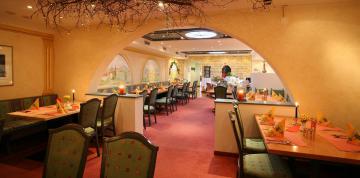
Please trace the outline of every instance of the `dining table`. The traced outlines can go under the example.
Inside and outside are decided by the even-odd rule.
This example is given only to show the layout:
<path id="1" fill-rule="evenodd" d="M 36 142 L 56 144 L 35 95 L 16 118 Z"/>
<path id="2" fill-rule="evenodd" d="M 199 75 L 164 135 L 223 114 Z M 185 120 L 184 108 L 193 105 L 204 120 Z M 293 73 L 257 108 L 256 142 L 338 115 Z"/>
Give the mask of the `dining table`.
<path id="1" fill-rule="evenodd" d="M 291 117 L 277 116 L 274 117 L 274 124 L 283 120 L 285 120 L 285 131 L 283 137 L 269 137 L 268 132 L 274 127 L 273 124 L 265 123 L 260 119 L 262 115 L 258 114 L 255 117 L 257 125 L 265 144 L 268 153 L 295 158 L 303 158 L 312 160 L 316 160 L 351 164 L 360 165 L 360 146 L 351 144 L 347 142 L 346 131 L 337 127 L 329 127 L 318 125 L 313 133 L 301 131 L 299 124 L 295 124 L 295 118 Z"/>
<path id="2" fill-rule="evenodd" d="M 73 103 L 75 104 L 71 104 L 71 109 L 65 109 L 65 112 L 58 112 L 57 109 L 56 105 L 52 105 L 40 107 L 37 109 L 30 109 L 19 111 L 9 113 L 7 114 L 11 117 L 14 117 L 28 119 L 36 119 L 46 121 L 52 120 L 68 116 L 79 113 L 80 111 L 80 103 Z"/>

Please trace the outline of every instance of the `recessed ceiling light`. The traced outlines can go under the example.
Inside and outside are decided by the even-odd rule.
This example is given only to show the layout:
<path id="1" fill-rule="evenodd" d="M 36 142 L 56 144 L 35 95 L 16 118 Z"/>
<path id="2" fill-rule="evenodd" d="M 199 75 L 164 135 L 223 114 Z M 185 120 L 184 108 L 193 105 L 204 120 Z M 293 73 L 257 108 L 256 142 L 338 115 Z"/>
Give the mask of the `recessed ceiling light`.
<path id="1" fill-rule="evenodd" d="M 58 17 L 61 19 L 63 19 L 63 16 Z"/>
<path id="2" fill-rule="evenodd" d="M 199 31 L 191 31 L 185 34 L 185 36 L 189 38 L 202 39 L 212 38 L 217 36 L 217 33 L 211 31 L 201 30 Z"/>
<path id="3" fill-rule="evenodd" d="M 25 6 L 28 8 L 26 9 L 30 9 L 34 8 L 30 5 Z"/>
<path id="4" fill-rule="evenodd" d="M 225 54 L 227 52 L 223 51 L 211 51 L 207 53 L 211 54 Z"/>

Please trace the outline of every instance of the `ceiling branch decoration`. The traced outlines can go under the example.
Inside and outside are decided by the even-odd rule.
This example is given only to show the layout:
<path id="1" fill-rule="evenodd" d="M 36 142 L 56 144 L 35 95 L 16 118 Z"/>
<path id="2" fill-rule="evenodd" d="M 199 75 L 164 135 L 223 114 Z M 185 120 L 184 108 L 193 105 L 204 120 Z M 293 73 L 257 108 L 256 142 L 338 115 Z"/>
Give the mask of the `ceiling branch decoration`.
<path id="1" fill-rule="evenodd" d="M 250 0 L 252 4 L 252 8 L 255 9 L 268 9 L 272 4 L 272 0 Z"/>
<path id="2" fill-rule="evenodd" d="M 33 15 L 40 14 L 44 19 L 46 25 L 54 26 L 57 28 L 62 28 L 72 26 L 79 27 L 97 24 L 98 25 L 109 25 L 113 28 L 123 31 L 131 31 L 135 30 L 140 26 L 144 24 L 151 18 L 164 19 L 167 27 L 173 27 L 190 24 L 193 16 L 201 24 L 205 19 L 205 14 L 203 10 L 204 6 L 223 7 L 236 0 L 152 0 L 35 0 L 37 9 Z"/>

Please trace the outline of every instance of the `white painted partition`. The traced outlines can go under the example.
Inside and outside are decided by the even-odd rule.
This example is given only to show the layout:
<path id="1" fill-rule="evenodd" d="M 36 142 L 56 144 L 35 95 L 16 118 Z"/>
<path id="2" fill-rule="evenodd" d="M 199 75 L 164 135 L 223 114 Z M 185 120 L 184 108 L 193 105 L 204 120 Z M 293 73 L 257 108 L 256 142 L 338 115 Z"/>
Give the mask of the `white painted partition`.
<path id="1" fill-rule="evenodd" d="M 235 100 L 229 99 L 216 99 L 215 102 L 215 153 L 238 153 L 238 151 L 231 124 L 228 114 L 228 111 L 233 111 L 233 106 L 232 102 Z M 254 116 L 256 114 L 260 114 L 268 112 L 272 107 L 275 107 L 275 115 L 288 116 L 294 116 L 295 112 L 295 106 L 290 103 L 286 103 L 282 104 L 267 102 L 239 102 L 239 107 L 243 122 L 245 131 L 245 137 L 254 138 L 261 138 L 261 136 L 255 121 Z"/>
<path id="2" fill-rule="evenodd" d="M 143 98 L 141 95 L 131 94 L 125 94 L 127 95 L 122 95 L 118 96 L 118 100 L 117 105 L 115 112 L 115 126 L 116 132 L 118 135 L 123 132 L 128 131 L 134 131 L 143 134 Z M 89 93 L 91 94 L 86 94 L 92 98 L 97 98 L 101 99 L 105 97 L 110 95 L 112 93 Z"/>

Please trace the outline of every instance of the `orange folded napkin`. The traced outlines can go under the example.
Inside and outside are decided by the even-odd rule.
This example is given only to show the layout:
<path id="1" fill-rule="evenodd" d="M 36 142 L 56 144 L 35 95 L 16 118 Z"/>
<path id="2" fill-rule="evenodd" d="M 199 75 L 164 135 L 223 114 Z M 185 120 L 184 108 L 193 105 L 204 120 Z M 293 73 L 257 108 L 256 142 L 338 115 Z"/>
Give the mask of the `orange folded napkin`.
<path id="1" fill-rule="evenodd" d="M 298 132 L 300 129 L 300 125 L 296 125 L 291 127 L 290 127 L 285 131 L 292 132 Z"/>
<path id="2" fill-rule="evenodd" d="M 275 123 L 274 127 L 268 130 L 265 134 L 267 137 L 284 137 L 285 125 L 285 119 L 283 119 L 279 122 Z"/>
<path id="3" fill-rule="evenodd" d="M 29 110 L 39 110 L 39 98 L 37 98 L 31 105 L 28 109 Z"/>
<path id="4" fill-rule="evenodd" d="M 58 113 L 62 113 L 62 114 L 66 113 L 66 111 L 63 107 L 61 102 L 58 98 L 56 101 L 56 108 Z"/>
<path id="5" fill-rule="evenodd" d="M 271 110 L 270 110 L 265 114 L 261 115 L 260 120 L 262 125 L 263 124 L 270 123 L 274 123 L 274 115 L 275 109 L 273 106 Z"/>

